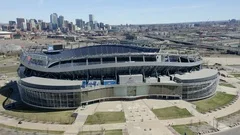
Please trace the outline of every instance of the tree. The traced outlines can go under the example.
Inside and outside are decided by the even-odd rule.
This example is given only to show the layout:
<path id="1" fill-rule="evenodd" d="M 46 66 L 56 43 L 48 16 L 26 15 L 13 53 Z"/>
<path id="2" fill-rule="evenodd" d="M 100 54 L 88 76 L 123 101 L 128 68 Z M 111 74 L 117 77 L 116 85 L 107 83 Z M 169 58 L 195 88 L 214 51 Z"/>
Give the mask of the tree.
<path id="1" fill-rule="evenodd" d="M 134 34 L 126 33 L 128 34 L 125 34 L 127 40 L 133 40 L 137 39 L 137 36 Z"/>

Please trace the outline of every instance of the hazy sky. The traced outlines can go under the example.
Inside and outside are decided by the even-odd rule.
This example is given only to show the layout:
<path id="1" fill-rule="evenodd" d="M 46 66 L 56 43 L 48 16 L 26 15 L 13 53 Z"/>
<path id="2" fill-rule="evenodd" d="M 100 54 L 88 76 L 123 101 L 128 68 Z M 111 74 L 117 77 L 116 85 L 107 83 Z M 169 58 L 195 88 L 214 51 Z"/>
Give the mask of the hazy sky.
<path id="1" fill-rule="evenodd" d="M 198 21 L 202 21 L 225 20 L 234 18 L 236 19 L 240 19 L 240 0 L 0 0 L 1 5 L 0 12 L 0 22 L 6 23 L 10 20 L 16 20 L 17 17 L 22 17 L 26 19 L 42 19 L 47 22 L 49 22 L 49 17 L 51 13 L 56 13 L 64 16 L 66 20 L 73 21 L 75 24 L 75 19 L 78 18 L 88 21 L 88 14 L 94 14 L 95 19 L 99 22 L 103 22 L 111 24 L 141 24 L 164 23 L 189 22 Z"/>

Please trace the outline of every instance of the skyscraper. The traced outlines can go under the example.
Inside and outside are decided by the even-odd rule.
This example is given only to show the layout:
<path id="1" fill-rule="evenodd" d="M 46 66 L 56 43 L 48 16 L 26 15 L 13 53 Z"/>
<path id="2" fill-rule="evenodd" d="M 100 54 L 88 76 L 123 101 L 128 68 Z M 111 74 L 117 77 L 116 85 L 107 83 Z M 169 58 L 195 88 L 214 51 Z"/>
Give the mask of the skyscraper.
<path id="1" fill-rule="evenodd" d="M 94 16 L 91 14 L 89 14 L 89 24 L 91 28 L 92 31 L 94 28 Z"/>
<path id="2" fill-rule="evenodd" d="M 72 23 L 68 23 L 68 25 L 69 31 L 73 31 L 73 23 L 71 22 Z"/>
<path id="3" fill-rule="evenodd" d="M 26 25 L 27 25 L 27 29 L 28 31 L 32 31 L 32 27 L 30 22 L 27 22 Z"/>
<path id="4" fill-rule="evenodd" d="M 9 25 L 11 26 L 16 25 L 16 22 L 14 21 L 9 21 Z"/>
<path id="5" fill-rule="evenodd" d="M 83 28 L 83 20 L 81 19 L 76 19 L 76 24 L 79 28 Z"/>
<path id="6" fill-rule="evenodd" d="M 64 27 L 68 28 L 68 26 L 69 22 L 66 20 L 64 20 Z"/>
<path id="7" fill-rule="evenodd" d="M 62 16 L 60 15 L 58 19 L 58 24 L 60 28 L 63 28 L 64 24 L 64 16 Z"/>
<path id="8" fill-rule="evenodd" d="M 103 31 L 104 29 L 104 23 L 100 22 L 99 26 Z"/>
<path id="9" fill-rule="evenodd" d="M 38 23 L 42 23 L 44 21 L 42 20 L 38 20 Z"/>
<path id="10" fill-rule="evenodd" d="M 93 22 L 94 20 L 94 16 L 91 14 L 89 14 L 89 22 Z"/>
<path id="11" fill-rule="evenodd" d="M 27 25 L 26 22 L 23 22 L 21 26 L 21 30 L 24 31 L 28 30 L 27 29 Z"/>
<path id="12" fill-rule="evenodd" d="M 58 15 L 55 13 L 54 13 L 50 15 L 50 21 L 52 25 L 53 30 L 56 30 L 58 27 Z"/>
<path id="13" fill-rule="evenodd" d="M 22 26 L 25 21 L 25 19 L 23 18 L 18 18 L 16 19 L 17 21 L 17 27 L 18 29 L 22 29 Z"/>
<path id="14" fill-rule="evenodd" d="M 42 30 L 47 30 L 47 23 L 43 22 L 42 21 L 41 28 L 42 26 Z"/>
<path id="15" fill-rule="evenodd" d="M 85 21 L 81 22 L 83 23 L 83 27 L 85 27 Z"/>
<path id="16" fill-rule="evenodd" d="M 31 29 L 34 28 L 36 28 L 36 20 L 34 19 L 30 19 L 29 23 L 31 24 Z"/>

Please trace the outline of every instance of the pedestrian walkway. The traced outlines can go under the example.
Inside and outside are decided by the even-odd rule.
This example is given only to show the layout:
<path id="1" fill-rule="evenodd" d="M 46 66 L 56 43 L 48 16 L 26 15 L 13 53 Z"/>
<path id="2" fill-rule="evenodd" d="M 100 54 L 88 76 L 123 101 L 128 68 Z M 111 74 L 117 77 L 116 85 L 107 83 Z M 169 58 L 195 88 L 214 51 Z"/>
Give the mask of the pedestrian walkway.
<path id="1" fill-rule="evenodd" d="M 64 135 L 77 135 L 80 130 L 80 129 L 84 124 L 86 120 L 88 115 L 84 115 L 78 114 L 78 115 L 75 121 L 72 125 L 68 127 L 64 133 Z"/>

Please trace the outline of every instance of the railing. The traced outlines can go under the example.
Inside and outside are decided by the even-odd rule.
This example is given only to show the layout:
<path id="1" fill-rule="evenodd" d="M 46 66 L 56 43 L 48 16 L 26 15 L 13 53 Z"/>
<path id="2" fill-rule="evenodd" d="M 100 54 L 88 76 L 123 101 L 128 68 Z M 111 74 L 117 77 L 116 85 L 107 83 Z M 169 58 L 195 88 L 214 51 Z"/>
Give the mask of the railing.
<path id="1" fill-rule="evenodd" d="M 110 57 L 121 56 L 127 56 L 125 55 L 132 56 L 148 56 L 155 55 L 153 56 L 162 55 L 163 57 L 170 56 L 187 57 L 192 58 L 200 56 L 198 54 L 186 55 L 177 54 L 161 53 L 118 53 L 112 54 L 96 55 L 81 57 L 72 57 L 64 58 L 64 59 L 56 57 L 54 59 L 54 56 L 49 57 L 45 55 L 37 54 L 28 54 L 25 52 L 23 52 L 21 56 L 20 55 L 21 61 L 26 61 L 33 66 L 39 66 L 48 67 L 48 66 L 60 61 L 70 61 L 74 60 L 90 58 L 102 57 L 102 58 L 112 56 Z M 40 58 L 41 60 L 45 60 L 43 62 L 44 64 L 37 63 L 35 64 L 30 61 L 28 57 L 31 56 L 41 57 Z M 102 64 L 99 62 L 95 63 L 89 63 L 89 65 L 98 64 Z M 70 66 L 74 66 L 79 65 L 72 62 Z M 115 63 L 114 61 L 110 62 L 104 62 L 103 60 L 103 64 L 106 63 Z M 202 59 L 195 59 L 199 61 Z M 82 65 L 87 65 L 85 64 L 79 64 Z M 127 61 L 125 62 L 129 62 L 131 61 Z M 194 62 L 196 62 L 195 60 Z M 125 63 L 124 61 L 123 63 Z"/>

